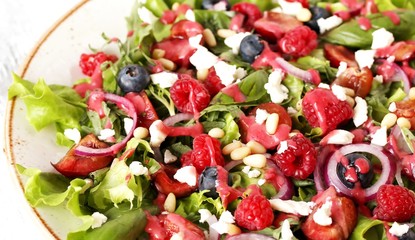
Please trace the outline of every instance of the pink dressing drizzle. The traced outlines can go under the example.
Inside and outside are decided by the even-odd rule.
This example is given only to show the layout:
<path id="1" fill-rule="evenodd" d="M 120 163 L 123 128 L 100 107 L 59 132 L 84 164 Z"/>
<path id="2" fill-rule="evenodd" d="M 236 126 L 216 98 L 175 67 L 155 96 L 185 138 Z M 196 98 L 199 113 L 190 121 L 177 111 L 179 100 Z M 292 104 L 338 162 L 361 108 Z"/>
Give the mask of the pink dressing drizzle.
<path id="1" fill-rule="evenodd" d="M 365 17 L 359 17 L 358 20 L 357 19 L 359 25 L 361 29 L 366 31 L 372 28 L 372 25 L 369 19 Z"/>

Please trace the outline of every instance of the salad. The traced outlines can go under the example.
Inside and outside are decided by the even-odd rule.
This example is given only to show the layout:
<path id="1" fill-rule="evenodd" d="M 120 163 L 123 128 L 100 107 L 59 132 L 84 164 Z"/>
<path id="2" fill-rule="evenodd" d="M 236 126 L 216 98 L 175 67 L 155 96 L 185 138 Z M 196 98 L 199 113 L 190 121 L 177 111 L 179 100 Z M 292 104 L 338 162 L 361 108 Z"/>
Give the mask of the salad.
<path id="1" fill-rule="evenodd" d="M 415 135 L 415 28 L 415 1 L 369 0 L 315 1 L 311 0 L 245 1 L 227 0 L 137 1 L 127 21 L 129 33 L 124 40 L 102 34 L 107 43 L 118 45 L 119 52 L 114 56 L 99 48 L 80 55 L 79 66 L 86 78 L 74 80 L 73 86 L 47 85 L 43 79 L 35 83 L 15 75 L 9 90 L 9 98 L 19 97 L 26 105 L 28 122 L 38 131 L 49 125 L 55 126 L 57 144 L 68 147 L 68 152 L 58 161 L 49 159 L 57 172 L 42 172 L 29 166 L 17 166 L 19 172 L 28 177 L 24 194 L 33 207 L 63 205 L 82 222 L 78 229 L 68 234 L 67 239 L 348 239 L 414 239 L 415 207 Z"/>

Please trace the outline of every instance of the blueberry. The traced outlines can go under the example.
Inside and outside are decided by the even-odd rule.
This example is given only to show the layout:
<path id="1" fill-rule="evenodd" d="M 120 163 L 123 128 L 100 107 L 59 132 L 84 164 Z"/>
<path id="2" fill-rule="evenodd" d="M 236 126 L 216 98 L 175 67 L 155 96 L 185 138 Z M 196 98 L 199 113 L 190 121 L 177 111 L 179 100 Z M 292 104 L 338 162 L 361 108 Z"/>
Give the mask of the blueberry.
<path id="1" fill-rule="evenodd" d="M 126 66 L 120 70 L 117 76 L 117 83 L 118 85 L 124 93 L 133 92 L 139 92 L 146 88 L 147 86 L 150 82 L 150 76 L 146 69 L 143 67 L 135 64 L 131 64 Z"/>
<path id="2" fill-rule="evenodd" d="M 358 182 L 359 181 L 362 188 L 366 188 L 370 186 L 374 177 L 374 173 L 372 167 L 371 161 L 363 155 L 359 153 L 352 153 L 345 156 L 349 162 L 347 166 L 344 166 L 341 162 L 337 163 L 336 172 L 339 178 L 344 185 L 350 189 L 354 188 L 355 184 L 353 181 L 346 179 L 346 175 L 350 175 L 347 173 L 356 173 Z"/>
<path id="3" fill-rule="evenodd" d="M 414 240 L 415 238 L 415 232 L 411 229 L 409 229 L 409 231 L 401 236 L 402 237 L 397 238 L 400 240 Z"/>
<path id="4" fill-rule="evenodd" d="M 309 11 L 310 10 L 312 14 L 312 19 L 309 21 L 304 23 L 305 25 L 309 27 L 318 34 L 320 33 L 320 29 L 318 23 L 317 25 L 317 20 L 321 18 L 327 18 L 331 16 L 330 12 L 328 12 L 325 8 L 321 8 L 316 6 L 312 6 L 314 7 L 310 7 Z"/>
<path id="5" fill-rule="evenodd" d="M 216 192 L 216 182 L 218 174 L 217 169 L 216 167 L 206 167 L 202 173 L 199 178 L 199 190 L 201 191 L 206 190 L 210 190 L 210 191 L 205 193 L 205 196 L 209 197 L 216 198 L 220 195 Z"/>
<path id="6" fill-rule="evenodd" d="M 240 53 L 242 60 L 246 61 L 246 62 L 250 63 L 254 62 L 255 58 L 263 51 L 264 47 L 263 43 L 261 43 L 259 38 L 258 35 L 252 34 L 243 38 L 240 45 Z"/>
<path id="7" fill-rule="evenodd" d="M 223 10 L 222 8 L 223 6 L 227 9 L 225 10 L 230 10 L 230 4 L 228 0 L 203 0 L 202 3 L 202 7 L 203 9 L 212 10 Z"/>

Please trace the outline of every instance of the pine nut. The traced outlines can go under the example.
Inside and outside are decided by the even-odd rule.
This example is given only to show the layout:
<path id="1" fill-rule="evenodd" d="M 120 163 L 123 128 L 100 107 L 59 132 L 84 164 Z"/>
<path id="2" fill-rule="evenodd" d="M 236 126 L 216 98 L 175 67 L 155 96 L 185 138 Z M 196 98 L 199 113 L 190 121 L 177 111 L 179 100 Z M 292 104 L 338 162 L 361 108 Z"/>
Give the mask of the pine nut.
<path id="1" fill-rule="evenodd" d="M 397 125 L 402 128 L 406 128 L 410 129 L 411 128 L 411 124 L 409 120 L 408 119 L 403 117 L 399 117 L 397 120 Z"/>
<path id="2" fill-rule="evenodd" d="M 347 95 L 346 98 L 346 102 L 353 108 L 355 104 L 355 100 L 351 97 Z"/>
<path id="3" fill-rule="evenodd" d="M 176 2 L 172 5 L 172 10 L 175 11 L 177 11 L 180 5 L 180 3 Z"/>
<path id="4" fill-rule="evenodd" d="M 140 139 L 144 139 L 148 137 L 149 135 L 149 130 L 146 128 L 142 127 L 138 127 L 134 130 L 133 135 L 134 137 Z"/>
<path id="5" fill-rule="evenodd" d="M 202 81 L 206 80 L 206 79 L 208 75 L 208 71 L 209 73 L 208 69 L 200 69 L 202 70 L 197 70 L 197 79 Z"/>
<path id="6" fill-rule="evenodd" d="M 221 138 L 225 136 L 225 132 L 220 128 L 212 128 L 208 133 L 208 135 L 214 138 L 218 138 L 217 139 Z"/>
<path id="7" fill-rule="evenodd" d="M 266 129 L 267 133 L 271 135 L 275 134 L 276 131 L 278 126 L 279 119 L 279 115 L 276 113 L 271 113 L 273 114 L 269 115 L 266 121 Z"/>
<path id="8" fill-rule="evenodd" d="M 381 126 L 386 126 L 384 127 L 389 128 L 396 124 L 397 119 L 397 116 L 396 115 L 392 113 L 389 113 L 385 115 L 381 122 Z"/>
<path id="9" fill-rule="evenodd" d="M 243 163 L 248 166 L 259 168 L 262 168 L 266 166 L 266 157 L 262 154 L 253 154 L 248 156 L 244 158 L 243 159 Z"/>
<path id="10" fill-rule="evenodd" d="M 175 63 L 168 59 L 164 58 L 159 58 L 158 61 L 160 62 L 164 69 L 171 71 L 175 70 L 176 67 Z"/>
<path id="11" fill-rule="evenodd" d="M 261 154 L 266 153 L 267 150 L 266 149 L 263 145 L 259 143 L 254 140 L 249 141 L 246 145 L 247 146 L 251 149 L 251 153 L 255 154 L 257 153 Z"/>
<path id="12" fill-rule="evenodd" d="M 217 32 L 218 36 L 222 38 L 226 38 L 232 36 L 236 34 L 236 32 L 232 30 L 228 29 L 219 29 Z"/>
<path id="13" fill-rule="evenodd" d="M 241 233 L 241 229 L 237 226 L 234 224 L 228 223 L 228 234 L 231 235 L 236 235 Z"/>
<path id="14" fill-rule="evenodd" d="M 168 212 L 173 213 L 175 211 L 176 207 L 176 198 L 174 194 L 173 193 L 169 193 L 166 198 L 164 204 L 164 209 Z"/>
<path id="15" fill-rule="evenodd" d="M 152 53 L 152 58 L 155 59 L 159 59 L 164 57 L 165 55 L 165 50 L 161 49 L 154 49 Z"/>
<path id="16" fill-rule="evenodd" d="M 415 87 L 411 87 L 409 91 L 408 96 L 410 100 L 415 100 Z"/>
<path id="17" fill-rule="evenodd" d="M 214 47 L 218 44 L 217 43 L 216 39 L 213 33 L 210 29 L 206 28 L 202 33 L 203 36 L 208 46 L 213 47 Z"/>
<path id="18" fill-rule="evenodd" d="M 233 142 L 228 144 L 222 149 L 222 153 L 225 155 L 229 155 L 232 151 L 240 147 L 242 147 L 242 143 L 239 141 L 235 141 Z"/>
<path id="19" fill-rule="evenodd" d="M 246 157 L 251 154 L 251 149 L 248 147 L 239 147 L 241 148 L 237 148 L 230 153 L 230 158 L 233 160 L 241 160 L 245 158 Z"/>
<path id="20" fill-rule="evenodd" d="M 312 17 L 312 14 L 308 8 L 300 8 L 302 9 L 298 11 L 296 15 L 297 20 L 302 21 L 300 22 L 305 22 L 309 21 Z"/>
<path id="21" fill-rule="evenodd" d="M 347 87 L 343 87 L 344 90 L 346 95 L 351 97 L 355 97 L 356 93 L 355 95 L 355 90 Z"/>

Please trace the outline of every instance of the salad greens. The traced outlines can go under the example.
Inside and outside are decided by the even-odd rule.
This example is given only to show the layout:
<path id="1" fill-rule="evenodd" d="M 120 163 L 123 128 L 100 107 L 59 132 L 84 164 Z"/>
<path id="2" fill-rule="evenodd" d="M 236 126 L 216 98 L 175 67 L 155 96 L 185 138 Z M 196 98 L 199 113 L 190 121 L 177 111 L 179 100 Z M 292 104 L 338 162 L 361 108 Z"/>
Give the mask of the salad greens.
<path id="1" fill-rule="evenodd" d="M 42 172 L 29 166 L 17 166 L 19 173 L 28 177 L 25 187 L 25 197 L 33 207 L 65 205 L 70 212 L 81 220 L 82 224 L 68 235 L 66 239 L 167 239 L 171 237 L 191 238 L 204 231 L 213 239 L 224 239 L 230 232 L 214 225 L 225 221 L 226 214 L 231 214 L 232 220 L 225 223 L 246 234 L 260 234 L 277 239 L 287 236 L 291 239 L 311 238 L 309 225 L 317 209 L 329 200 L 348 199 L 353 207 L 329 214 L 347 216 L 355 212 L 355 225 L 346 236 L 320 236 L 313 238 L 364 239 L 389 239 L 386 227 L 393 223 L 369 215 L 378 204 L 374 195 L 367 196 L 368 188 L 357 188 L 364 196 L 359 198 L 347 187 L 340 188 L 330 178 L 340 175 L 342 161 L 336 160 L 336 169 L 326 169 L 334 155 L 344 146 L 372 146 L 375 133 L 385 126 L 385 116 L 403 108 L 398 104 L 413 100 L 406 86 L 414 84 L 415 27 L 415 0 L 374 0 L 379 11 L 360 16 L 360 9 L 348 1 L 293 1 L 303 10 L 315 15 L 307 6 L 318 6 L 320 11 L 331 9 L 330 15 L 346 12 L 351 16 L 317 37 L 320 30 L 311 29 L 313 19 L 301 22 L 284 10 L 284 4 L 296 4 L 280 0 L 219 1 L 240 9 L 203 9 L 207 1 L 195 0 L 136 1 L 127 20 L 128 36 L 125 41 L 115 40 L 119 48 L 118 60 L 113 61 L 108 58 L 94 66 L 102 78 L 99 88 L 81 95 L 77 87 L 97 84 L 92 76 L 76 81 L 73 87 L 47 84 L 42 78 L 35 83 L 14 75 L 8 94 L 9 99 L 18 98 L 25 102 L 28 122 L 38 131 L 48 126 L 55 126 L 58 144 L 72 148 L 58 164 L 52 164 L 60 173 Z M 333 86 L 341 85 L 342 74 L 350 68 L 361 70 L 359 59 L 349 59 L 340 53 L 330 55 L 324 48 L 326 43 L 340 45 L 353 54 L 357 49 L 369 50 L 374 39 L 371 33 L 382 28 L 393 35 L 393 41 L 407 44 L 401 52 L 387 49 L 390 56 L 375 56 L 374 64 L 369 66 L 371 74 L 367 94 L 358 93 L 364 86 L 359 76 L 349 76 L 344 86 L 353 91 L 352 95 L 336 92 Z M 388 161 L 389 176 L 384 185 L 397 184 L 411 191 L 415 190 L 414 177 L 407 173 L 408 165 L 414 163 L 414 128 L 394 123 L 395 127 L 384 131 L 391 137 L 399 137 L 397 147 L 389 142 L 375 148 L 385 156 L 393 155 Z M 249 229 L 240 223 L 235 212 L 252 193 L 251 186 L 257 186 L 263 198 L 276 200 L 313 203 L 306 215 L 273 209 L 272 223 L 261 229 Z M 170 87 L 162 87 L 153 80 L 140 92 L 123 93 L 120 88 L 119 71 L 129 65 L 144 67 L 151 77 L 160 72 L 173 74 L 176 78 Z M 269 36 L 269 31 L 277 32 L 291 21 L 309 29 L 311 37 L 316 35 L 316 46 L 305 54 L 288 53 L 281 42 L 288 34 L 289 30 L 276 40 Z M 235 53 L 231 44 L 217 31 L 231 29 L 260 35 L 263 49 L 253 64 L 244 60 L 242 47 Z M 232 74 L 235 79 L 226 87 L 221 81 L 220 69 L 213 65 L 203 75 L 200 69 L 196 70 L 193 57 L 199 49 L 204 49 L 228 65 L 241 69 L 247 74 L 239 79 Z M 316 161 L 306 178 L 296 177 L 278 164 L 277 157 L 291 151 L 294 138 L 299 135 L 305 139 L 298 151 L 309 151 L 292 154 L 296 167 L 311 158 Z M 314 90 L 331 88 L 337 102 L 318 112 L 313 121 L 306 113 L 305 104 L 306 95 Z M 250 166 L 245 158 L 237 159 L 230 154 L 225 154 L 225 147 L 237 143 L 242 148 L 253 142 L 258 142 L 262 148 L 254 153 L 251 148 L 249 154 L 264 156 L 265 167 Z M 312 123 L 323 119 L 332 124 L 343 112 L 324 118 L 351 99 L 353 113 L 328 131 L 324 126 Z M 356 152 L 373 161 L 374 177 L 368 182 L 373 186 L 387 168 L 380 157 L 359 148 Z M 189 87 L 187 99 L 183 100 L 172 90 L 178 81 L 193 80 L 204 89 L 194 94 L 191 83 L 182 86 Z M 272 102 L 271 80 L 276 69 L 281 70 L 281 82 L 272 86 L 278 90 L 287 89 L 287 96 L 280 102 Z M 195 46 L 190 43 L 195 37 L 191 31 L 196 31 L 201 38 L 205 29 L 209 29 L 217 42 L 210 47 L 205 38 Z M 90 133 L 99 138 L 82 146 L 67 134 L 68 129 L 78 132 L 83 138 Z M 367 104 L 364 123 L 356 126 L 357 96 Z M 399 56 L 395 68 L 389 66 L 388 71 L 398 68 L 406 77 L 396 80 L 396 70 L 382 74 L 378 69 Z M 202 166 L 215 168 L 214 179 L 207 180 L 206 172 L 197 172 L 197 164 L 203 164 L 206 156 L 211 165 Z M 171 193 L 174 197 L 175 212 L 161 213 Z M 210 197 L 211 189 L 201 189 L 202 181 L 213 181 L 214 191 L 219 197 Z M 359 140 L 347 142 L 346 137 L 334 138 L 336 131 L 347 132 Z M 267 121 L 272 114 L 277 114 L 279 119 L 272 134 Z M 185 179 L 195 178 L 195 184 L 180 180 L 180 171 L 190 167 L 194 172 L 185 172 Z M 357 17 L 365 17 L 371 22 L 371 29 L 363 30 Z M 311 46 L 312 40 L 299 39 L 286 44 L 302 44 L 302 49 Z M 163 57 L 153 56 L 158 43 L 165 43 Z M 67 175 L 75 168 L 91 169 L 84 175 Z M 190 103 L 192 111 L 181 113 L 178 104 Z M 110 101 L 88 101 L 92 96 L 110 96 Z M 399 24 L 394 23 L 384 11 L 391 11 L 399 17 Z M 196 108 L 204 101 L 197 98 L 206 94 L 209 99 L 200 111 Z M 209 139 L 200 146 L 194 141 L 200 134 Z M 92 169 L 98 162 L 110 157 L 110 164 Z M 326 100 L 325 96 L 318 96 L 311 105 L 317 106 Z M 415 118 L 413 111 L 414 106 L 410 101 L 410 108 L 404 117 Z M 263 22 L 249 26 L 249 22 L 258 11 L 261 15 L 254 21 Z M 178 28 L 175 22 L 188 21 L 185 29 Z M 102 34 L 103 39 L 113 45 L 114 38 Z M 352 221 L 339 223 L 333 216 L 333 225 L 352 224 Z M 282 59 L 289 67 L 274 63 L 277 58 Z M 266 118 L 261 122 L 259 110 L 265 110 Z M 168 69 L 162 60 L 173 63 L 174 68 Z M 95 150 L 88 155 L 79 146 Z M 211 132 L 220 129 L 220 133 L 216 140 Z M 91 59 L 102 50 L 92 49 Z M 156 20 L 148 22 L 144 15 L 151 15 Z M 375 75 L 386 76 L 382 81 L 377 81 Z M 347 172 L 355 167 L 353 162 L 348 165 Z M 282 224 L 286 218 L 288 223 L 288 231 Z M 171 44 L 172 39 L 180 42 L 179 46 Z M 341 63 L 347 63 L 347 69 L 341 69 Z M 166 13 L 175 15 L 171 22 Z M 240 16 L 248 21 L 237 23 Z M 315 154 L 303 159 L 301 154 Z M 204 216 L 203 210 L 207 210 L 211 216 Z M 306 150 L 308 141 L 313 150 Z M 158 232 L 167 236 L 157 238 Z M 264 22 L 269 29 L 261 29 Z M 323 201 L 319 198 L 330 195 Z"/>

